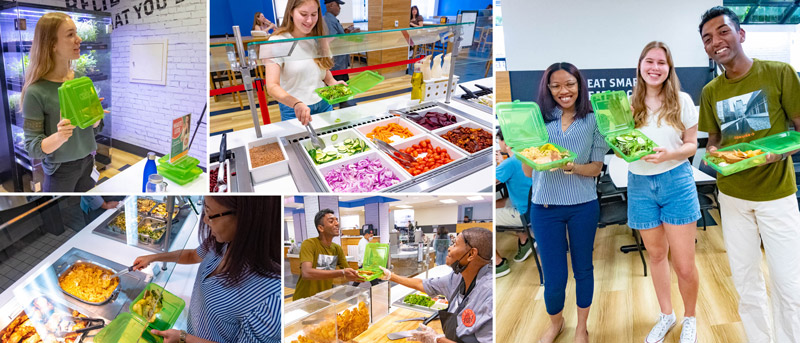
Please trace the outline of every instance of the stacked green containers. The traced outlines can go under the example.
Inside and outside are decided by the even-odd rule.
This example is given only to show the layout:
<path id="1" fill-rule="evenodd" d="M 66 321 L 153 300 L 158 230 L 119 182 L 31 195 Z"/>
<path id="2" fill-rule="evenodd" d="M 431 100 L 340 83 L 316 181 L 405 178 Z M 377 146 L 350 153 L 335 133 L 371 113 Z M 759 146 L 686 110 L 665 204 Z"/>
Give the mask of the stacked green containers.
<path id="1" fill-rule="evenodd" d="M 638 160 L 647 155 L 656 153 L 651 149 L 657 145 L 649 138 L 636 129 L 630 104 L 626 93 L 622 91 L 607 91 L 609 92 L 596 93 L 591 96 L 591 102 L 599 131 L 605 138 L 606 143 L 627 162 L 632 162 Z M 619 146 L 619 141 L 624 140 L 635 140 L 635 144 L 649 147 L 646 149 L 640 150 L 631 154 L 625 153 Z M 623 139 L 622 135 L 627 135 Z"/>
<path id="2" fill-rule="evenodd" d="M 548 170 L 562 166 L 569 162 L 574 161 L 576 154 L 556 144 L 550 143 L 562 153 L 569 152 L 568 156 L 559 160 L 541 164 L 535 163 L 521 154 L 524 149 L 531 147 L 540 147 L 548 143 L 549 137 L 539 106 L 534 102 L 521 102 L 517 100 L 512 103 L 496 103 L 496 111 L 505 142 L 512 150 L 517 159 L 530 166 L 535 170 L 540 171 Z"/>
<path id="3" fill-rule="evenodd" d="M 204 172 L 198 166 L 199 160 L 190 156 L 186 156 L 173 163 L 169 163 L 169 155 L 165 155 L 158 160 L 157 170 L 158 174 L 180 185 L 184 185 L 192 181 Z"/>
<path id="4" fill-rule="evenodd" d="M 353 99 L 356 94 L 364 93 L 365 92 L 384 80 L 383 76 L 373 71 L 365 71 L 346 82 L 353 94 L 334 98 L 327 98 L 323 96 L 322 91 L 333 86 L 322 87 L 315 89 L 316 93 L 327 102 L 332 105 Z"/>
<path id="5" fill-rule="evenodd" d="M 83 77 L 66 81 L 58 88 L 59 103 L 61 115 L 63 119 L 69 119 L 71 124 L 82 129 L 88 128 L 104 117 L 104 111 L 92 81 L 87 77 Z"/>
<path id="6" fill-rule="evenodd" d="M 376 243 L 368 243 L 366 247 L 363 266 L 359 271 L 369 271 L 373 273 L 365 277 L 366 281 L 371 281 L 382 276 L 383 272 L 379 267 L 388 268 L 388 261 L 390 248 L 388 244 Z"/>
<path id="7" fill-rule="evenodd" d="M 783 154 L 800 149 L 800 132 L 792 131 L 788 131 L 754 140 L 748 143 L 739 143 L 718 149 L 717 151 L 725 151 L 738 150 L 742 151 L 757 150 L 763 150 L 765 153 L 731 164 L 719 165 L 707 152 L 703 159 L 710 166 L 722 175 L 726 176 L 746 170 L 766 163 L 766 153 Z"/>

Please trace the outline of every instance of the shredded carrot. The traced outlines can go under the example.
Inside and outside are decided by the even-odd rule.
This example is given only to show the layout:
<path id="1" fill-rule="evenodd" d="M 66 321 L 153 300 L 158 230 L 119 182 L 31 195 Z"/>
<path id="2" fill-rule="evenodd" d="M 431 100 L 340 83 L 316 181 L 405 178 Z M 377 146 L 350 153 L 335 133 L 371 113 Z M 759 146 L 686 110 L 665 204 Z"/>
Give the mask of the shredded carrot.
<path id="1" fill-rule="evenodd" d="M 376 138 L 387 142 L 388 143 L 393 143 L 393 141 L 389 139 L 394 136 L 398 136 L 403 138 L 407 138 L 413 136 L 409 129 L 403 126 L 396 123 L 390 123 L 385 126 L 378 126 L 374 128 L 371 132 L 367 134 L 367 138 Z"/>

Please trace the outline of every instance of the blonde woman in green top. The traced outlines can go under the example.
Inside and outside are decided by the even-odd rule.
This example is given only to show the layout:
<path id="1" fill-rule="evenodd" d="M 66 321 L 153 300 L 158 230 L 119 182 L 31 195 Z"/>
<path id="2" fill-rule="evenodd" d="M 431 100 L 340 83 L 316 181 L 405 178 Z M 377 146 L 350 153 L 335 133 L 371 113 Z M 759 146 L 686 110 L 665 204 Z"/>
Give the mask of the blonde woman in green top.
<path id="1" fill-rule="evenodd" d="M 96 149 L 95 135 L 102 129 L 102 120 L 95 123 L 91 128 L 81 129 L 71 125 L 70 121 L 61 117 L 58 95 L 58 88 L 64 82 L 74 78 L 74 73 L 70 66 L 71 61 L 79 58 L 81 38 L 77 34 L 76 25 L 68 14 L 54 12 L 43 15 L 37 23 L 30 53 L 30 63 L 26 71 L 25 82 L 22 91 L 22 103 L 24 119 L 25 148 L 31 158 L 41 159 L 45 175 L 43 192 L 84 192 L 94 187 L 95 183 L 91 176 L 94 166 L 94 153 Z"/>

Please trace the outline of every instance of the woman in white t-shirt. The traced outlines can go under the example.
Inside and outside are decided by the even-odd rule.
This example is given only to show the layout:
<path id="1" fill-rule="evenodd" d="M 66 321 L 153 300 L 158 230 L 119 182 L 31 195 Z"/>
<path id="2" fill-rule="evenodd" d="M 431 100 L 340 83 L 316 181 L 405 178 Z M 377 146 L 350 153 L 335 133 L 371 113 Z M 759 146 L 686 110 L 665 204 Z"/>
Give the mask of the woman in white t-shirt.
<path id="1" fill-rule="evenodd" d="M 628 176 L 628 226 L 639 231 L 648 252 L 651 268 L 651 275 L 661 311 L 656 323 L 644 342 L 662 342 L 666 334 L 677 323 L 671 302 L 671 279 L 668 255 L 670 251 L 685 309 L 680 342 L 697 342 L 697 334 L 695 312 L 699 282 L 695 259 L 696 221 L 701 217 L 692 168 L 687 159 L 696 153 L 698 113 L 689 94 L 680 92 L 680 83 L 677 77 L 669 48 L 662 42 L 654 41 L 647 44 L 640 55 L 637 70 L 637 83 L 631 96 L 635 126 L 658 145 L 656 152 L 630 164 Z"/>
<path id="2" fill-rule="evenodd" d="M 260 48 L 260 56 L 266 68 L 266 87 L 268 94 L 278 101 L 282 120 L 298 119 L 305 126 L 311 121 L 311 115 L 333 110 L 332 106 L 317 95 L 314 90 L 321 87 L 346 83 L 334 79 L 330 71 L 334 64 L 328 53 L 317 53 L 329 50 L 313 39 L 297 41 L 291 53 L 291 58 L 287 61 L 280 57 L 269 58 L 273 56 L 286 56 L 294 42 L 286 44 L 262 44 Z M 326 25 L 320 14 L 320 5 L 318 0 L 289 0 L 286 7 L 283 23 L 268 40 L 272 41 L 325 35 Z"/>

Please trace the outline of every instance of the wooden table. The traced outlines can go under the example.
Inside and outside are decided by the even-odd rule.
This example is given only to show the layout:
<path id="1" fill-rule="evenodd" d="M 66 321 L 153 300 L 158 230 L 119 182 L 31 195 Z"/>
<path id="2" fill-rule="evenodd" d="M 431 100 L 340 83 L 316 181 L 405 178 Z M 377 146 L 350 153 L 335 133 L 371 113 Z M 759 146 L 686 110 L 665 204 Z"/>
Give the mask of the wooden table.
<path id="1" fill-rule="evenodd" d="M 429 316 L 429 313 L 414 311 L 402 308 L 397 308 L 388 315 L 370 326 L 365 332 L 355 338 L 354 342 L 360 343 L 373 342 L 393 342 L 398 343 L 407 342 L 407 339 L 403 339 L 391 341 L 386 337 L 389 333 L 412 330 L 416 329 L 422 321 L 412 321 L 397 323 L 394 321 L 425 316 Z M 440 320 L 436 319 L 427 325 L 441 334 L 442 329 Z"/>

